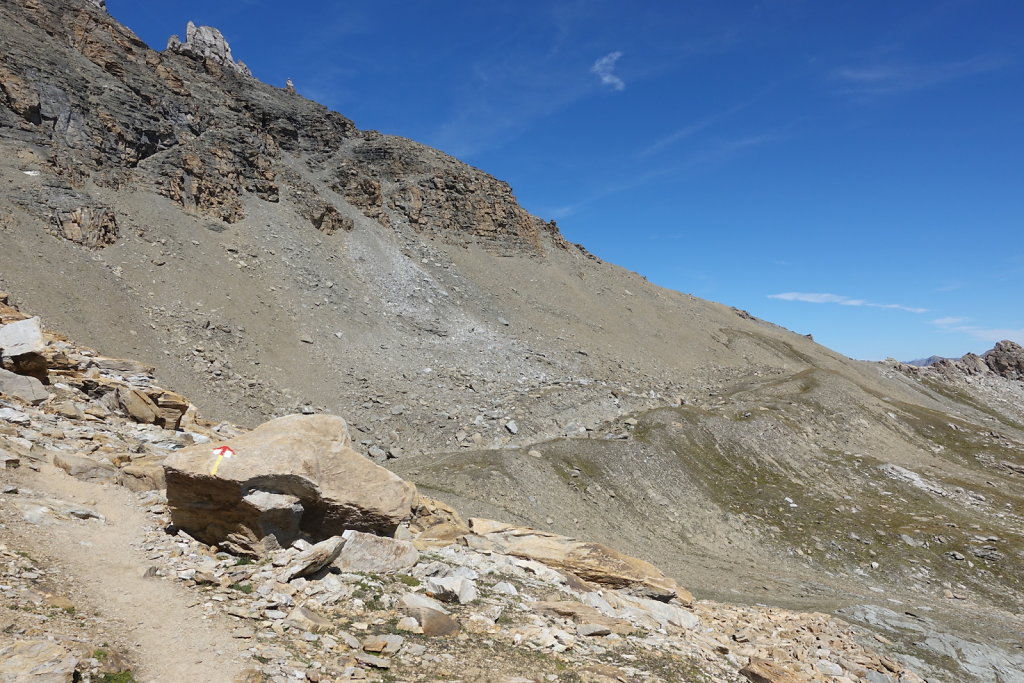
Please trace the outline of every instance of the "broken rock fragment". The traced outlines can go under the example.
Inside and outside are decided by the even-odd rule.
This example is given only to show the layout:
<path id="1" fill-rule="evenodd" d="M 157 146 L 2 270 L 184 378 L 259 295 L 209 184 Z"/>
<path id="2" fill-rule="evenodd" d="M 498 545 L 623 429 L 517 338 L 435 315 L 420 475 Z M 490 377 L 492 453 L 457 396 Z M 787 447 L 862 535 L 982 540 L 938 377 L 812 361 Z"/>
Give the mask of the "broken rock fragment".
<path id="1" fill-rule="evenodd" d="M 41 382 L 36 378 L 16 374 L 0 368 L 0 394 L 14 397 L 33 405 L 37 405 L 47 399 L 49 394 Z"/>
<path id="2" fill-rule="evenodd" d="M 295 578 L 306 576 L 317 572 L 335 560 L 345 544 L 346 540 L 343 536 L 336 536 L 321 542 L 302 552 L 282 571 L 278 578 L 279 582 L 286 583 Z"/>

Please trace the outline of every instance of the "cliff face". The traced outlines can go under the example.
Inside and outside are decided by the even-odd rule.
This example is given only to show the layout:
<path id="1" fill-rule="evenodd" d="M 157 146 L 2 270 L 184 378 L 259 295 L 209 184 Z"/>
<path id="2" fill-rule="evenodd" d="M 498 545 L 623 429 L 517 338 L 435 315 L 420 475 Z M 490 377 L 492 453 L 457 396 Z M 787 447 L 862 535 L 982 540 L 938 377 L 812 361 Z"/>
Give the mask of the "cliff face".
<path id="1" fill-rule="evenodd" d="M 26 0 L 0 8 L 5 27 L 0 69 L 6 106 L 1 119 L 9 135 L 32 145 L 47 170 L 76 190 L 88 182 L 110 189 L 138 188 L 160 193 L 188 211 L 231 224 L 245 219 L 247 197 L 274 204 L 289 197 L 315 227 L 328 233 L 351 226 L 344 209 L 352 207 L 383 225 L 402 224 L 459 243 L 474 241 L 497 248 L 540 253 L 551 245 L 565 246 L 554 226 L 529 215 L 517 205 L 508 186 L 481 172 L 409 141 L 357 130 L 350 120 L 294 93 L 258 82 L 234 57 L 218 30 L 189 24 L 184 43 L 174 35 L 164 53 L 154 51 L 93 3 L 58 0 Z M 98 247 L 111 242 L 117 232 L 109 207 L 100 207 L 94 197 L 67 188 L 56 188 L 23 198 L 21 205 L 70 239 Z M 306 183 L 287 163 L 300 157 L 306 170 L 323 174 L 326 188 Z M 78 232 L 61 229 L 69 210 L 88 209 L 91 213 Z"/>

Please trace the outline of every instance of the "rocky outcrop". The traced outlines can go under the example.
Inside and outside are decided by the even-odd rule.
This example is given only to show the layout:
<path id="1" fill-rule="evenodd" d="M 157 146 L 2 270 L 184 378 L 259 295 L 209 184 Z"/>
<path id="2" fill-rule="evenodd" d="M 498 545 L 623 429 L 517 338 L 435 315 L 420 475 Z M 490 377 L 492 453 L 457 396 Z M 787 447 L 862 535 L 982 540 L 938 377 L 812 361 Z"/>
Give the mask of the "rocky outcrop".
<path id="1" fill-rule="evenodd" d="M 627 588 L 661 601 L 677 600 L 686 606 L 693 603 L 693 595 L 652 565 L 642 560 L 628 556 L 601 544 L 581 541 L 555 534 L 484 519 L 469 519 L 471 533 L 462 539 L 467 546 L 480 550 L 490 549 L 502 553 L 531 559 L 555 568 L 567 571 L 587 581 L 618 588 Z"/>
<path id="2" fill-rule="evenodd" d="M 119 234 L 119 230 L 116 215 L 112 210 L 103 208 L 80 207 L 70 211 L 55 213 L 53 219 L 55 230 L 63 238 L 87 247 L 100 248 L 115 243 Z"/>
<path id="3" fill-rule="evenodd" d="M 981 355 L 971 353 L 965 354 L 961 359 L 940 359 L 930 366 L 942 374 L 955 376 L 959 374 L 971 376 L 994 374 L 1010 380 L 1017 380 L 1024 381 L 1024 347 L 1012 340 L 1004 340 L 997 343 L 994 348 Z"/>
<path id="4" fill-rule="evenodd" d="M 276 419 L 225 443 L 229 450 L 202 445 L 177 451 L 165 461 L 167 495 L 174 523 L 203 541 L 250 550 L 269 534 L 285 547 L 303 533 L 315 540 L 341 535 L 347 529 L 390 535 L 403 521 L 409 520 L 416 487 L 353 451 L 345 420 L 331 415 L 294 415 Z"/>
<path id="5" fill-rule="evenodd" d="M 1005 340 L 996 344 L 993 349 L 984 354 L 983 358 L 986 364 L 991 371 L 1008 379 L 1024 380 L 1024 347 L 1017 343 L 1009 340 Z"/>
<path id="6" fill-rule="evenodd" d="M 183 43 L 177 35 L 170 36 L 166 50 L 201 60 L 209 60 L 233 70 L 243 75 L 251 77 L 252 73 L 244 63 L 234 60 L 230 47 L 221 32 L 217 28 L 206 26 L 197 26 L 191 21 L 187 23 L 186 34 L 186 39 Z"/>

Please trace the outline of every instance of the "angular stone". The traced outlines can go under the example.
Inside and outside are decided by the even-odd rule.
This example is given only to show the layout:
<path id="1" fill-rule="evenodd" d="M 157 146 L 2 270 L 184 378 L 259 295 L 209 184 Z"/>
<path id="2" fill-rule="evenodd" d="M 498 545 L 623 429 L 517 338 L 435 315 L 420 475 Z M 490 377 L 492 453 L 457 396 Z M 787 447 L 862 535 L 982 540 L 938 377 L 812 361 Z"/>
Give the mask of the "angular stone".
<path id="1" fill-rule="evenodd" d="M 296 497 L 302 506 L 301 530 L 317 541 L 342 534 L 346 529 L 392 535 L 399 524 L 409 518 L 416 487 L 353 451 L 345 420 L 333 415 L 292 415 L 267 422 L 256 429 L 223 443 L 192 446 L 172 453 L 164 463 L 167 485 L 167 495 L 173 523 L 203 542 L 212 544 L 231 539 L 238 543 L 259 541 L 261 511 L 244 501 L 254 490 Z M 220 458 L 214 451 L 223 445 L 232 448 L 233 456 Z M 287 545 L 294 539 L 284 539 L 281 545 Z"/>
<path id="2" fill-rule="evenodd" d="M 304 605 L 298 605 L 285 618 L 285 623 L 289 626 L 313 633 L 324 633 L 331 629 L 332 622 L 312 609 Z"/>
<path id="3" fill-rule="evenodd" d="M 422 629 L 419 624 L 419 623 L 414 617 L 406 616 L 397 621 L 395 628 L 398 630 L 415 633 L 422 633 Z"/>
<path id="4" fill-rule="evenodd" d="M 690 611 L 675 605 L 651 599 L 616 592 L 607 594 L 607 599 L 611 606 L 628 614 L 636 614 L 637 611 L 642 612 L 644 617 L 653 617 L 664 628 L 672 626 L 687 630 L 696 629 L 700 624 L 700 619 Z"/>
<path id="5" fill-rule="evenodd" d="M 74 679 L 78 659 L 58 643 L 44 640 L 28 640 L 16 642 L 0 651 L 0 681 L 17 681 L 47 683 L 71 683 Z"/>
<path id="6" fill-rule="evenodd" d="M 346 543 L 345 536 L 336 536 L 316 544 L 310 548 L 298 554 L 278 576 L 278 581 L 286 583 L 296 578 L 306 576 L 315 573 L 335 560 Z"/>
<path id="7" fill-rule="evenodd" d="M 414 543 L 421 549 L 437 546 L 449 545 L 465 534 L 470 533 L 469 527 L 455 509 L 444 503 L 422 495 L 418 495 L 413 507 L 413 518 L 410 525 L 410 530 L 414 537 Z"/>
<path id="8" fill-rule="evenodd" d="M 120 387 L 117 391 L 117 398 L 119 404 L 130 418 L 136 422 L 147 424 L 152 424 L 156 422 L 160 411 L 154 402 L 142 391 L 128 387 Z"/>
<path id="9" fill-rule="evenodd" d="M 489 550 L 534 560 L 554 568 L 568 571 L 587 581 L 616 588 L 627 588 L 661 601 L 675 599 L 687 606 L 692 605 L 693 595 L 648 562 L 628 556 L 602 544 L 586 542 L 555 534 L 484 519 L 469 519 L 469 525 L 473 533 L 460 539 L 467 545 L 476 549 Z"/>
<path id="10" fill-rule="evenodd" d="M 603 636 L 610 635 L 612 632 L 609 627 L 590 623 L 582 623 L 577 625 L 577 633 L 582 636 L 589 637 Z"/>
<path id="11" fill-rule="evenodd" d="M 402 636 L 396 635 L 384 635 L 380 636 L 372 636 L 366 639 L 362 643 L 362 650 L 366 652 L 375 653 L 381 653 L 387 655 L 392 655 L 398 652 L 405 640 Z"/>
<path id="12" fill-rule="evenodd" d="M 53 464 L 66 472 L 73 477 L 84 481 L 101 482 L 113 482 L 117 480 L 119 471 L 111 465 L 102 463 L 85 456 L 72 454 L 56 453 L 53 458 Z"/>
<path id="13" fill-rule="evenodd" d="M 45 349 L 45 342 L 42 332 L 41 322 L 39 316 L 26 319 L 0 326 L 0 355 L 7 357 L 16 357 L 28 353 L 39 354 Z"/>
<path id="14" fill-rule="evenodd" d="M 605 629 L 605 633 L 581 633 L 581 635 L 606 635 L 610 632 L 625 636 L 637 629 L 629 622 L 623 619 L 605 616 L 593 607 L 574 601 L 548 601 L 534 603 L 530 605 L 536 612 L 558 616 L 571 619 L 578 624 L 586 624 L 591 627 Z"/>
<path id="15" fill-rule="evenodd" d="M 432 637 L 437 636 L 456 635 L 460 630 L 459 623 L 449 616 L 448 610 L 435 600 L 415 593 L 408 593 L 402 597 L 401 608 L 404 613 L 417 621 L 422 629 L 424 635 Z"/>
<path id="16" fill-rule="evenodd" d="M 284 494 L 277 494 L 257 490 L 249 493 L 243 497 L 243 503 L 253 510 L 251 531 L 260 539 L 274 539 L 273 546 L 288 546 L 301 535 L 301 522 L 303 511 L 300 499 L 295 496 Z"/>
<path id="17" fill-rule="evenodd" d="M 474 582 L 464 577 L 456 576 L 430 577 L 424 581 L 424 589 L 439 600 L 451 603 L 457 602 L 461 604 L 466 604 L 477 598 L 477 590 Z"/>
<path id="18" fill-rule="evenodd" d="M 356 661 L 362 664 L 376 668 L 383 669 L 390 669 L 390 661 L 386 658 L 381 657 L 362 652 L 356 652 L 352 654 Z"/>
<path id="19" fill-rule="evenodd" d="M 132 461 L 132 463 L 121 468 L 117 483 L 133 491 L 138 492 L 163 489 L 166 485 L 162 463 L 158 462 Z"/>
<path id="20" fill-rule="evenodd" d="M 791 672 L 778 663 L 769 660 L 752 658 L 748 664 L 738 672 L 752 683 L 802 683 L 808 679 Z"/>
<path id="21" fill-rule="evenodd" d="M 350 530 L 346 530 L 342 536 L 347 540 L 333 564 L 344 572 L 388 573 L 402 570 L 415 565 L 419 558 L 419 553 L 412 543 L 391 538 Z"/>
<path id="22" fill-rule="evenodd" d="M 0 368 L 0 394 L 14 397 L 33 405 L 38 405 L 47 399 L 49 394 L 40 381 L 33 377 L 19 375 L 4 369 Z"/>
<path id="23" fill-rule="evenodd" d="M 134 360 L 102 357 L 92 357 L 89 361 L 89 367 L 95 367 L 102 370 L 128 374 L 151 375 L 154 373 L 154 367 Z"/>
<path id="24" fill-rule="evenodd" d="M 20 458 L 16 455 L 0 447 L 0 470 L 17 469 L 20 465 Z"/>
<path id="25" fill-rule="evenodd" d="M 168 430 L 178 430 L 185 415 L 189 409 L 191 404 L 182 395 L 169 391 L 162 391 L 153 399 L 159 410 L 157 424 Z"/>

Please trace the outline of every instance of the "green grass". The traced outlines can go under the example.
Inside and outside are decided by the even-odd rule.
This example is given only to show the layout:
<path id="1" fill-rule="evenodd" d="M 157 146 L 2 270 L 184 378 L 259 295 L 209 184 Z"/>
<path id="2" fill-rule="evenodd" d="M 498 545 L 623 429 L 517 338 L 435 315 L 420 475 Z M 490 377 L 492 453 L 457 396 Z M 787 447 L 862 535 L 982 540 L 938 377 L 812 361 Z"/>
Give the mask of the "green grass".
<path id="1" fill-rule="evenodd" d="M 97 680 L 100 683 L 137 683 L 137 680 L 131 671 L 124 671 L 116 673 L 108 673 L 100 674 Z"/>
<path id="2" fill-rule="evenodd" d="M 229 587 L 234 590 L 241 592 L 245 594 L 250 594 L 255 590 L 251 583 L 232 583 Z"/>

